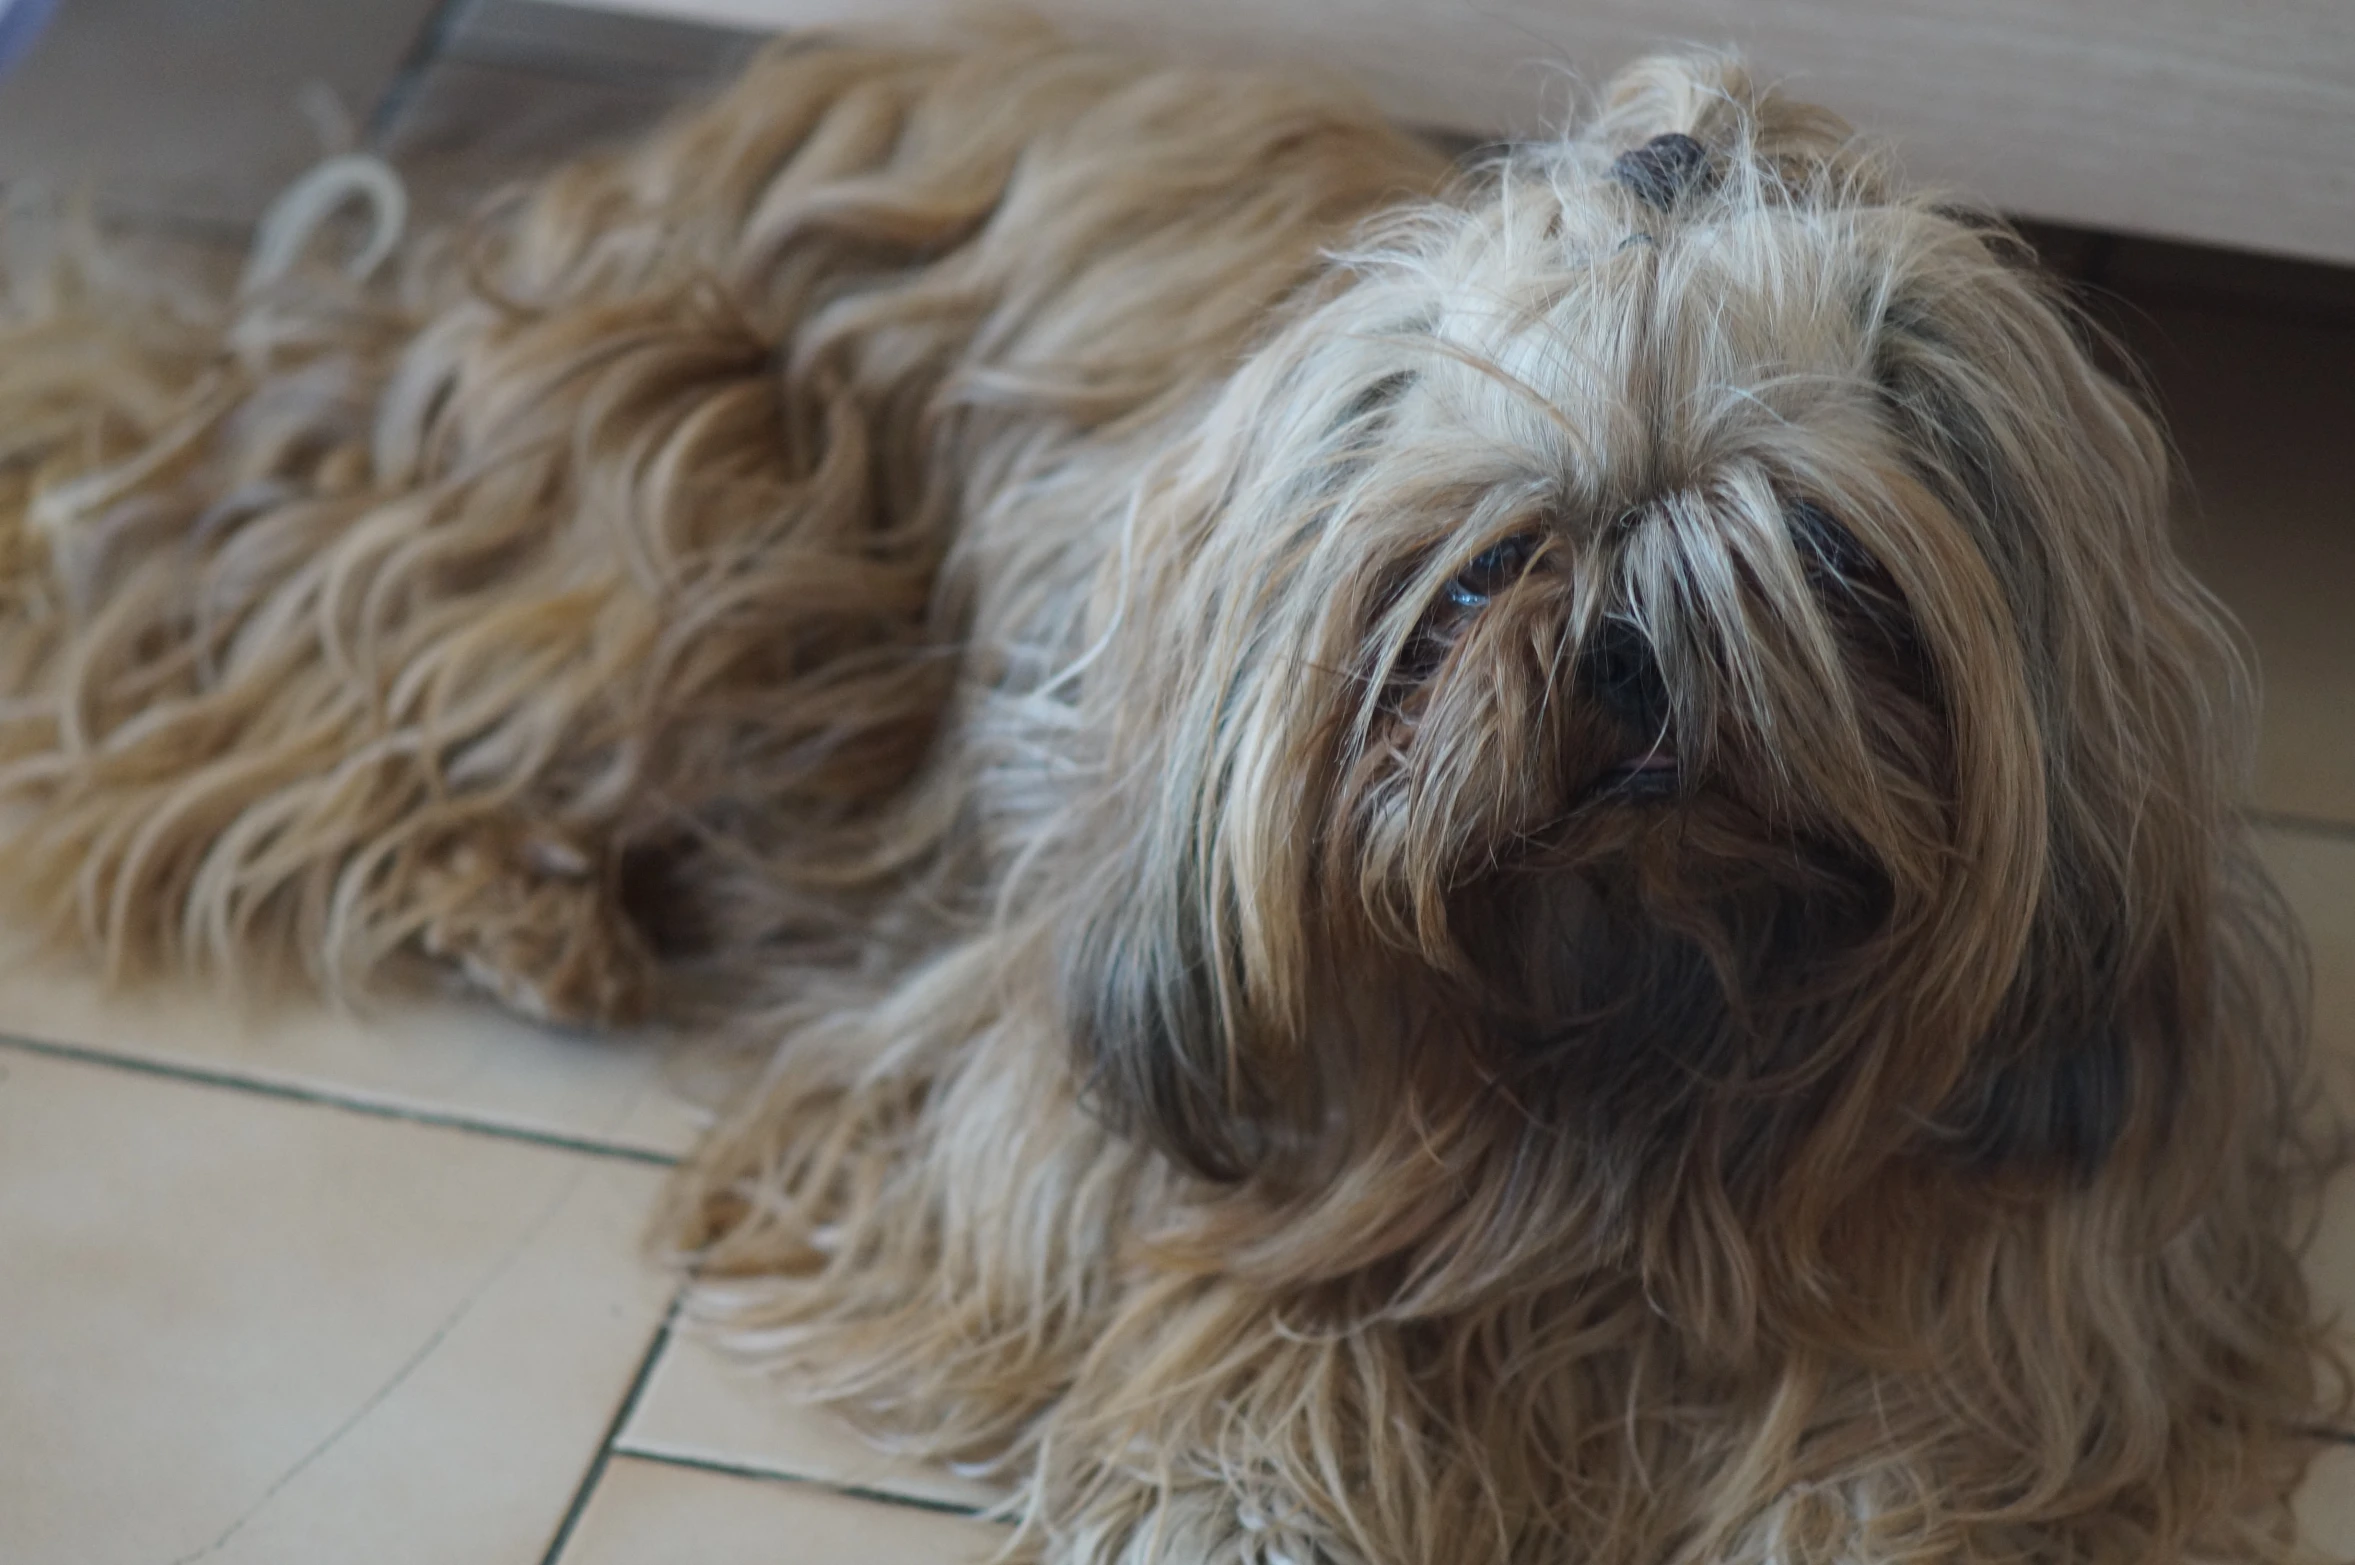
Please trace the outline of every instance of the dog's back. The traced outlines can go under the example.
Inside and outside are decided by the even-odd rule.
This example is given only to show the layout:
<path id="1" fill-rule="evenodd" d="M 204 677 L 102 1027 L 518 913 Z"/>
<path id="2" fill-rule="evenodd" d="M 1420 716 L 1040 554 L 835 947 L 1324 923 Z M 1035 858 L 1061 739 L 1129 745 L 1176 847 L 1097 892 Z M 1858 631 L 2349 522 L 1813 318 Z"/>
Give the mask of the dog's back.
<path id="1" fill-rule="evenodd" d="M 428 951 L 527 1012 L 576 1020 L 622 1020 L 658 1003 L 667 959 L 700 956 L 706 969 L 844 904 L 838 869 L 816 901 L 788 895 L 802 866 L 841 857 L 927 754 L 971 603 L 935 579 L 962 521 L 993 490 L 1187 399 L 1228 367 L 1330 242 L 1380 204 L 1432 186 L 1442 162 L 1345 98 L 1247 76 L 1153 65 L 1015 34 L 968 53 L 805 43 L 771 53 L 723 97 L 628 154 L 586 159 L 494 202 L 462 230 L 414 245 L 391 289 L 298 274 L 195 322 L 60 278 L 15 280 L 27 303 L 0 324 L 0 788 L 16 826 L 0 842 L 0 880 L 52 928 L 92 938 L 120 972 L 189 962 L 236 974 L 291 955 L 331 988 L 359 986 L 396 953 Z M 681 899 L 747 858 L 762 865 L 724 919 Z M 1071 539 L 1034 538 L 1029 552 L 1085 566 Z"/>

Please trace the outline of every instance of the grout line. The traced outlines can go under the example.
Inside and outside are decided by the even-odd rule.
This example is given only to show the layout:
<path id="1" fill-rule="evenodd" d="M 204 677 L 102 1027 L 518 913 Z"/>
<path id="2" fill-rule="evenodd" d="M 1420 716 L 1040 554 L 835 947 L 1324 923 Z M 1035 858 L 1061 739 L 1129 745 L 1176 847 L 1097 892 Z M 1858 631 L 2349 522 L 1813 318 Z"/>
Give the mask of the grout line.
<path id="1" fill-rule="evenodd" d="M 977 1520 L 996 1520 L 979 1507 L 957 1502 L 920 1497 L 862 1485 L 840 1483 L 749 1464 L 629 1445 L 618 1445 L 613 1454 L 716 1475 L 820 1489 L 850 1498 Z"/>
<path id="2" fill-rule="evenodd" d="M 2242 812 L 2245 819 L 2252 825 L 2271 830 L 2343 841 L 2355 841 L 2355 822 L 2288 812 L 2257 809 L 2249 809 Z"/>
<path id="3" fill-rule="evenodd" d="M 557 1565 L 568 1544 L 615 1451 L 615 1445 L 641 1399 L 668 1344 L 683 1295 L 674 1295 L 566 1510 L 539 1565 Z"/>
<path id="4" fill-rule="evenodd" d="M 583 1137 L 498 1124 L 448 1112 L 381 1103 L 322 1090 L 249 1077 L 223 1070 L 125 1055 L 87 1046 L 0 1033 L 0 1048 L 191 1084 L 237 1091 L 305 1105 L 326 1107 L 366 1116 L 446 1129 L 575 1153 L 668 1168 L 677 1166 L 677 1156 L 642 1148 L 603 1143 Z"/>

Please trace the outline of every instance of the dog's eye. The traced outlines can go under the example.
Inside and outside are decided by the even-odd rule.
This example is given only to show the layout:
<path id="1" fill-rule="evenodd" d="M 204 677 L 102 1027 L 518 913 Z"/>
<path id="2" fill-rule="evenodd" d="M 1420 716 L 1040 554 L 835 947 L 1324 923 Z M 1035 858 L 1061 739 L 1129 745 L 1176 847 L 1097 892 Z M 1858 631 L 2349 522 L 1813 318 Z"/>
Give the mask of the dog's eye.
<path id="1" fill-rule="evenodd" d="M 1792 502 L 1786 510 L 1793 538 L 1801 551 L 1803 563 L 1811 577 L 1820 576 L 1842 583 L 1855 583 L 1877 568 L 1873 558 L 1852 533 L 1825 509 L 1812 500 L 1802 499 Z"/>
<path id="2" fill-rule="evenodd" d="M 1481 606 L 1522 574 L 1536 548 L 1536 539 L 1529 535 L 1515 535 L 1492 545 L 1473 558 L 1450 582 L 1446 590 L 1449 601 L 1460 607 L 1473 608 Z"/>

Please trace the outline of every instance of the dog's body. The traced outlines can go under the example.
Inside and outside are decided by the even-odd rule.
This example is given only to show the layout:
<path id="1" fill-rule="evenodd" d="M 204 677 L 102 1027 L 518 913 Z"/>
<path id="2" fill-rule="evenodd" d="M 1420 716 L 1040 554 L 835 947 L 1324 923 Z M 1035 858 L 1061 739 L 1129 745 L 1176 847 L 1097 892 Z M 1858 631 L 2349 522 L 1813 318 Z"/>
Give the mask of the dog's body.
<path id="1" fill-rule="evenodd" d="M 1836 124 L 1707 61 L 1638 67 L 1589 127 L 1467 180 L 1345 99 L 1257 77 L 1150 66 L 1019 39 L 968 54 L 825 46 L 788 51 L 639 151 L 566 169 L 416 256 L 395 292 L 288 283 L 245 299 L 225 333 L 53 296 L 10 326 L 0 381 L 0 795 L 15 893 L 130 972 L 186 962 L 236 975 L 288 953 L 339 990 L 422 954 L 536 1014 L 587 1022 L 728 1008 L 777 1052 L 682 1180 L 673 1231 L 736 1338 L 871 1422 L 1017 1482 L 1025 1550 L 1060 1561 L 1773 1562 L 2278 1560 L 2318 1388 L 2290 1223 L 2301 1034 L 2290 944 L 2229 812 L 2244 747 L 2226 631 L 2167 548 L 2163 446 L 2001 231 L 1906 193 Z"/>

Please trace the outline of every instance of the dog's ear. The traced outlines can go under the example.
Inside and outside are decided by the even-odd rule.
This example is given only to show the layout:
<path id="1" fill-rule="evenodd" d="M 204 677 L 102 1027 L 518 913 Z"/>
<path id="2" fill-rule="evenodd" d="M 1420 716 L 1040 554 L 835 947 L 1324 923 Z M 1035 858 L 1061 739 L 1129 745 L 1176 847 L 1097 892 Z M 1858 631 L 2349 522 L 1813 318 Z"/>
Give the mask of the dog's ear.
<path id="1" fill-rule="evenodd" d="M 1202 917 L 1203 894 L 1194 865 L 1160 861 L 1150 829 L 1132 834 L 1081 889 L 1060 934 L 1060 984 L 1064 1022 L 1089 1107 L 1117 1130 L 1146 1141 L 1205 1178 L 1229 1182 L 1248 1176 L 1265 1158 L 1265 1104 L 1242 1036 L 1247 1027 L 1232 955 L 1211 948 L 1215 937 Z"/>
<path id="2" fill-rule="evenodd" d="M 2043 914 L 2010 1002 L 1989 1033 L 1986 1064 L 1966 1083 L 1945 1117 L 1945 1130 L 1968 1163 L 1980 1168 L 2091 1180 L 2114 1153 L 2138 1101 L 2167 1101 L 2166 1082 L 2178 1076 L 2185 1031 L 2192 1022 L 2174 970 L 2184 957 L 2170 951 L 2150 952 L 2130 961 L 2119 949 L 2118 919 L 2082 904 Z"/>
<path id="3" fill-rule="evenodd" d="M 2056 1171 L 2083 1183 L 2091 1180 L 2107 1162 L 2124 1127 L 2132 1089 L 2130 1054 L 2123 1037 L 2113 1029 L 2086 1036 L 2054 1035 L 2038 1043 L 2031 1054 L 1992 1074 L 1981 1087 L 1978 1100 L 1959 1130 L 1967 1161 L 1980 1168 Z"/>
<path id="4" fill-rule="evenodd" d="M 2023 655 L 2031 712 L 2013 742 L 2034 747 L 2043 794 L 2038 902 L 2018 976 L 1969 1076 L 1940 1113 L 1941 1128 L 1982 1167 L 2035 1167 L 2090 1179 L 2129 1142 L 2151 1149 L 2165 1133 L 2155 1122 L 2237 1032 L 2216 1001 L 2225 966 L 2216 931 L 2233 909 L 2227 889 L 2234 759 L 2245 753 L 2241 667 L 2228 627 L 2167 545 L 2167 447 L 2149 413 L 2102 369 L 2091 334 L 2044 279 L 2008 263 L 1944 223 L 1916 230 L 1906 277 L 1883 297 L 1874 344 L 1884 414 L 1918 480 L 1962 523 L 2000 588 L 2008 620 L 2001 633 Z"/>
<path id="5" fill-rule="evenodd" d="M 1317 547 L 1334 530 L 1333 509 L 1376 446 L 1372 435 L 1411 378 L 1358 335 L 1318 325 L 1293 329 L 1243 365 L 1202 424 L 1138 478 L 1129 530 L 1094 580 L 1094 642 L 1076 675 L 1076 727 L 1094 750 L 1073 776 L 1085 779 L 1057 834 L 1066 885 L 1053 938 L 1061 1019 L 1090 1105 L 1103 1119 L 1205 1177 L 1229 1182 L 1277 1172 L 1274 1163 L 1330 1150 L 1332 1090 L 1368 1080 L 1372 1067 L 1318 1058 L 1310 1019 L 1332 1014 L 1336 931 L 1350 925 L 1348 891 L 1324 884 L 1334 850 L 1324 830 L 1366 684 L 1335 672 L 1352 664 L 1385 579 L 1356 551 Z M 1353 974 L 1341 1002 L 1363 993 Z"/>
<path id="6" fill-rule="evenodd" d="M 1107 596 L 1122 605 L 1081 690 L 1082 726 L 1103 749 L 1090 768 L 1102 781 L 1078 799 L 1065 824 L 1068 878 L 1052 933 L 1061 1019 L 1089 1107 L 1109 1124 L 1211 1180 L 1240 1181 L 1265 1167 L 1287 1110 L 1304 1100 L 1287 1076 L 1301 1059 L 1285 1017 L 1299 1014 L 1300 931 L 1313 923 L 1301 889 L 1315 805 L 1290 739 L 1311 727 L 1300 681 L 1268 677 L 1275 624 L 1298 606 L 1271 586 L 1272 572 L 1243 545 L 1216 543 L 1209 522 L 1226 482 L 1223 473 L 1157 491 L 1138 526 L 1155 533 Z"/>

